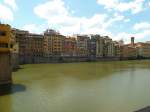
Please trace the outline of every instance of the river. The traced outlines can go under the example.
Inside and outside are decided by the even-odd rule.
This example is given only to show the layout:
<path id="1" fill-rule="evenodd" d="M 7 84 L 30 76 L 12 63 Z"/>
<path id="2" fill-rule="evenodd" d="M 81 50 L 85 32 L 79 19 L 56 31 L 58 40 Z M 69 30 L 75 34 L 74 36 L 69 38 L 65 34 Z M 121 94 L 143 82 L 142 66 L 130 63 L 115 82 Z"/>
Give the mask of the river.
<path id="1" fill-rule="evenodd" d="M 11 90 L 5 94 L 0 95 L 0 112 L 132 112 L 134 111 L 150 105 L 150 61 L 127 61 L 105 62 L 87 62 L 83 63 L 49 64 L 21 65 L 21 69 L 13 73 L 13 81 L 14 83 Z"/>

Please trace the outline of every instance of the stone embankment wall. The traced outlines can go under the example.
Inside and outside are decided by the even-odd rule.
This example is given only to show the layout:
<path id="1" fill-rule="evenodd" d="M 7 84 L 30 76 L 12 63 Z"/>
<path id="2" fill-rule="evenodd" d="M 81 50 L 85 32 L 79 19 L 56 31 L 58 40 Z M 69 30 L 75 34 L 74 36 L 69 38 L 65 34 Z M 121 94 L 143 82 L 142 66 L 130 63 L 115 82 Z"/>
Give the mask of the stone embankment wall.
<path id="1" fill-rule="evenodd" d="M 120 58 L 118 57 L 109 57 L 105 58 L 99 57 L 77 57 L 79 56 L 74 57 L 64 56 L 65 57 L 61 56 L 53 56 L 49 57 L 37 56 L 39 57 L 32 56 L 34 57 L 30 56 L 24 56 L 23 58 L 21 55 L 19 60 L 21 61 L 18 63 L 23 64 L 31 64 L 46 63 L 64 63 L 79 62 L 84 62 L 99 61 L 109 61 L 120 60 Z"/>

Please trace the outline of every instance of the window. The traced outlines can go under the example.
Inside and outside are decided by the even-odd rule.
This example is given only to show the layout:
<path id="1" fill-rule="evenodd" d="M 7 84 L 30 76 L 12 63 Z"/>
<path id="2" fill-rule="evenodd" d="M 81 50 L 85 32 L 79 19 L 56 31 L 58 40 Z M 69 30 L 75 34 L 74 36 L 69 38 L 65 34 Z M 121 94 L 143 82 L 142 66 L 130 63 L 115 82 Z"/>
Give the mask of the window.
<path id="1" fill-rule="evenodd" d="M 13 48 L 13 45 L 11 43 L 10 47 Z"/>
<path id="2" fill-rule="evenodd" d="M 0 36 L 6 36 L 6 32 L 2 31 L 0 31 Z"/>
<path id="3" fill-rule="evenodd" d="M 2 44 L 1 42 L 0 47 L 1 48 L 8 48 L 8 44 Z"/>

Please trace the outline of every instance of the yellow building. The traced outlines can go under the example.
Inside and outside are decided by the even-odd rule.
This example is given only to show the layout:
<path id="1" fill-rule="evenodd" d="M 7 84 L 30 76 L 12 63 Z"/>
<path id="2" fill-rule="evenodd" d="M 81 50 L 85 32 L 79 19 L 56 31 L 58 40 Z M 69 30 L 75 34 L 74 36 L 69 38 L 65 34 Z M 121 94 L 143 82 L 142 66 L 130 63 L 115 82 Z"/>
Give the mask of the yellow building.
<path id="1" fill-rule="evenodd" d="M 65 36 L 61 35 L 57 33 L 56 34 L 49 32 L 45 32 L 44 35 L 44 52 L 45 56 L 49 56 L 47 57 L 51 56 L 55 56 L 55 55 L 59 56 L 63 55 L 64 50 L 64 46 Z"/>
<path id="2" fill-rule="evenodd" d="M 64 51 L 63 47 L 64 43 L 64 41 L 65 37 L 61 35 L 53 35 L 52 38 L 52 51 L 54 55 L 62 55 L 62 54 Z"/>
<path id="3" fill-rule="evenodd" d="M 146 43 L 139 42 L 141 43 L 137 43 L 136 46 L 138 50 L 138 56 L 142 58 L 142 57 L 145 58 L 150 58 L 150 43 L 146 42 Z"/>
<path id="4" fill-rule="evenodd" d="M 1 24 L 0 25 L 0 52 L 10 52 L 12 50 L 14 41 L 13 36 L 11 31 L 11 27 L 9 25 Z"/>
<path id="5" fill-rule="evenodd" d="M 52 42 L 51 38 L 47 38 L 50 36 L 44 35 L 43 42 L 43 55 L 46 57 L 48 57 L 52 55 L 52 46 L 51 42 Z"/>

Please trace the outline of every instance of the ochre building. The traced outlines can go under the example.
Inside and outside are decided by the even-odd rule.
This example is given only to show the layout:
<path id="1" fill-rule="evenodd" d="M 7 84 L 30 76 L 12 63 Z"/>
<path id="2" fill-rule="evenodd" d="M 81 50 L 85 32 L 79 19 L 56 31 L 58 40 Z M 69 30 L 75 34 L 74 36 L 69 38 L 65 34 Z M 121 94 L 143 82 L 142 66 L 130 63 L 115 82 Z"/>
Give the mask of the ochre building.
<path id="1" fill-rule="evenodd" d="M 11 27 L 8 25 L 4 24 L 0 24 L 0 85 L 7 84 L 8 84 L 12 83 L 12 79 L 11 68 L 11 52 L 13 47 L 13 43 L 14 41 L 13 36 L 11 31 Z"/>

